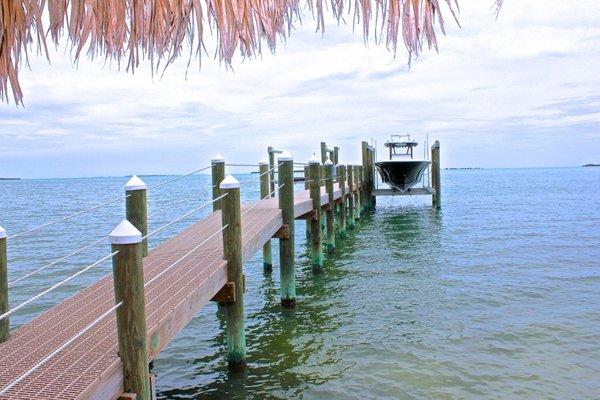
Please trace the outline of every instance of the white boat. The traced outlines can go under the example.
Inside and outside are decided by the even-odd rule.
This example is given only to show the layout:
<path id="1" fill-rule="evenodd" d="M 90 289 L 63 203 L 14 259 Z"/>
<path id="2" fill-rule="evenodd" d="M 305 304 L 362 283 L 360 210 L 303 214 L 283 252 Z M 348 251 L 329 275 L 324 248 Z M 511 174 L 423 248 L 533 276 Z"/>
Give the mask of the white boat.
<path id="1" fill-rule="evenodd" d="M 389 148 L 389 161 L 377 161 L 375 165 L 380 175 L 383 182 L 389 184 L 393 190 L 398 190 L 403 193 L 407 191 L 421 180 L 426 169 L 430 163 L 428 160 L 415 158 L 413 150 L 418 144 L 415 140 L 411 140 L 410 135 L 391 135 L 391 141 L 384 143 L 385 147 Z"/>

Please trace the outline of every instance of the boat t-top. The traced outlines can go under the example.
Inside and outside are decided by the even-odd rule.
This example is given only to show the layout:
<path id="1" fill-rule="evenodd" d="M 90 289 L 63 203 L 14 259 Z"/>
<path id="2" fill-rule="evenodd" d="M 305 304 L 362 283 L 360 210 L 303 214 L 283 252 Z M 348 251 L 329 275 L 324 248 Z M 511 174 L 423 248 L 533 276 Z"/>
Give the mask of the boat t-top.
<path id="1" fill-rule="evenodd" d="M 391 140 L 384 144 L 389 150 L 389 161 L 381 161 L 374 163 L 380 174 L 382 181 L 390 185 L 393 190 L 398 190 L 404 193 L 416 184 L 420 182 L 426 169 L 431 162 L 424 159 L 415 159 L 413 150 L 418 144 L 415 140 L 411 140 L 410 135 L 391 135 Z"/>

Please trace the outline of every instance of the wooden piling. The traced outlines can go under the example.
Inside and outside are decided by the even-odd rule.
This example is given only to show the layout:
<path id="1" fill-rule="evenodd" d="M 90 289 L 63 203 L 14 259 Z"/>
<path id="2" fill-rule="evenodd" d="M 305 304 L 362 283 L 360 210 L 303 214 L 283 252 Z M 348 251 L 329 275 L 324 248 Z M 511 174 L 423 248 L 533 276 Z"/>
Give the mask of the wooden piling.
<path id="1" fill-rule="evenodd" d="M 326 142 L 322 142 L 320 143 L 321 159 L 321 164 L 324 164 L 327 159 L 328 159 L 327 152 L 327 147 Z"/>
<path id="2" fill-rule="evenodd" d="M 9 311 L 8 294 L 7 247 L 7 234 L 5 229 L 0 226 L 0 314 L 3 314 Z M 9 318 L 8 316 L 0 321 L 0 343 L 1 343 L 9 339 Z"/>
<path id="3" fill-rule="evenodd" d="M 268 148 L 269 160 L 269 169 L 270 171 L 268 175 L 269 175 L 269 186 L 270 188 L 269 192 L 274 192 L 275 190 L 275 151 L 271 146 Z"/>
<path id="4" fill-rule="evenodd" d="M 361 164 L 356 166 L 357 188 L 357 202 L 356 206 L 357 214 L 357 220 L 361 218 L 364 208 L 364 183 L 362 173 L 362 168 Z"/>
<path id="5" fill-rule="evenodd" d="M 334 164 L 334 165 L 338 165 L 339 161 L 339 147 L 337 146 L 335 146 L 333 150 L 333 154 L 332 161 Z"/>
<path id="6" fill-rule="evenodd" d="M 283 152 L 278 159 L 279 165 L 279 207 L 282 211 L 283 225 L 287 234 L 279 238 L 280 270 L 281 292 L 281 303 L 283 307 L 294 307 L 296 300 L 295 275 L 295 265 L 294 261 L 295 249 L 295 241 L 294 234 L 295 230 L 294 209 L 294 175 L 293 158 L 289 153 Z"/>
<path id="7" fill-rule="evenodd" d="M 262 199 L 268 196 L 270 192 L 269 187 L 270 189 L 269 179 L 270 181 L 270 174 L 268 173 L 269 165 L 267 161 L 261 161 L 259 164 L 259 174 L 261 174 L 260 181 L 260 198 Z M 272 261 L 272 244 L 270 239 L 263 245 L 263 266 L 265 270 L 269 272 L 272 271 L 273 262 Z"/>
<path id="8" fill-rule="evenodd" d="M 305 190 L 310 190 L 310 179 L 309 166 L 305 164 L 304 168 L 305 188 Z M 311 229 L 309 220 L 306 220 L 306 238 L 309 239 L 310 237 L 310 233 Z"/>
<path id="9" fill-rule="evenodd" d="M 226 303 L 224 307 L 227 324 L 227 335 L 228 363 L 231 369 L 239 369 L 244 367 L 246 362 L 246 344 L 244 322 L 244 282 L 242 258 L 241 204 L 240 197 L 240 184 L 233 176 L 229 175 L 220 183 L 220 189 L 225 196 L 222 200 L 222 226 L 227 226 L 223 231 L 223 249 L 224 257 L 227 262 L 227 273 L 228 281 L 235 284 L 235 301 Z"/>
<path id="10" fill-rule="evenodd" d="M 346 192 L 346 166 L 342 164 L 337 166 L 338 174 L 339 185 L 341 192 L 341 197 L 337 209 L 338 213 L 339 227 L 340 236 L 345 238 L 346 234 L 346 218 L 347 212 L 346 201 L 347 197 Z"/>
<path id="11" fill-rule="evenodd" d="M 349 187 L 348 198 L 348 212 L 347 225 L 348 229 L 353 229 L 355 225 L 355 196 L 354 189 L 355 191 L 354 174 L 354 166 L 350 164 L 346 166 L 348 186 Z"/>
<path id="12" fill-rule="evenodd" d="M 126 202 L 126 219 L 142 233 L 142 256 L 144 257 L 148 255 L 148 240 L 146 236 L 148 232 L 147 195 L 147 185 L 138 177 L 135 175 L 125 184 Z"/>
<path id="13" fill-rule="evenodd" d="M 431 168 L 432 184 L 434 191 L 432 198 L 432 205 L 437 209 L 441 209 L 441 176 L 440 153 L 440 144 L 437 139 L 431 148 Z"/>
<path id="14" fill-rule="evenodd" d="M 326 190 L 328 194 L 328 203 L 326 207 L 326 226 L 327 238 L 326 243 L 328 252 L 331 252 L 335 250 L 335 242 L 334 219 L 334 189 L 333 176 L 334 166 L 333 162 L 329 159 L 327 159 L 324 165 L 325 171 L 325 176 Z"/>
<path id="15" fill-rule="evenodd" d="M 212 199 L 214 200 L 221 196 L 219 185 L 225 177 L 225 159 L 220 155 L 215 155 L 211 161 L 212 189 Z M 221 200 L 213 201 L 213 211 L 221 210 Z"/>
<path id="16" fill-rule="evenodd" d="M 313 208 L 313 215 L 310 220 L 311 232 L 311 259 L 313 271 L 318 272 L 322 271 L 323 265 L 323 252 L 321 228 L 321 196 L 320 173 L 320 162 L 315 156 L 309 160 L 310 190 L 310 196 L 312 200 Z"/>
<path id="17" fill-rule="evenodd" d="M 118 251 L 112 258 L 115 299 L 116 303 L 122 302 L 121 306 L 116 309 L 117 330 L 119 350 L 119 355 L 122 361 L 124 379 L 123 386 L 124 392 L 135 393 L 138 400 L 151 400 L 151 392 L 146 339 L 147 335 L 142 257 L 143 252 L 142 243 L 142 233 L 128 221 L 124 220 L 111 232 L 109 236 L 113 252 Z"/>

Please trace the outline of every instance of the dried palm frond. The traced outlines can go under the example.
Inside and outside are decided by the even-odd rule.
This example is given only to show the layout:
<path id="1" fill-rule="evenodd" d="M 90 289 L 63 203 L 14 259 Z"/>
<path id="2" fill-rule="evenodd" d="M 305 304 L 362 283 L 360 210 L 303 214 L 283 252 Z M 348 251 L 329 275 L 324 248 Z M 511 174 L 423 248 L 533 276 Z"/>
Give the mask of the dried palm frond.
<path id="1" fill-rule="evenodd" d="M 261 53 L 263 41 L 274 52 L 278 38 L 285 39 L 290 33 L 293 22 L 300 21 L 304 5 L 317 18 L 317 29 L 324 33 L 327 9 L 339 22 L 346 13 L 354 16 L 354 22 L 362 25 L 364 38 L 368 38 L 371 21 L 374 20 L 375 32 L 382 32 L 375 40 L 384 42 L 395 53 L 400 33 L 410 56 L 419 54 L 425 42 L 428 47 L 437 49 L 436 29 L 444 30 L 444 24 L 438 0 L 332 0 L 326 5 L 323 0 L 0 0 L 0 99 L 8 102 L 8 84 L 12 89 L 14 100 L 21 104 L 23 98 L 18 78 L 22 53 L 27 60 L 27 51 L 33 42 L 47 55 L 45 27 L 42 22 L 42 14 L 47 12 L 49 24 L 48 32 L 53 42 L 58 43 L 66 30 L 77 62 L 83 51 L 90 59 L 102 56 L 110 60 L 127 60 L 127 70 L 134 70 L 142 60 L 148 60 L 154 70 L 162 61 L 166 66 L 180 55 L 187 42 L 199 57 L 204 47 L 207 28 L 216 35 L 218 58 L 229 64 L 238 49 L 242 57 L 252 57 Z M 455 19 L 458 6 L 455 0 L 444 0 Z M 503 0 L 495 0 L 498 8 Z"/>

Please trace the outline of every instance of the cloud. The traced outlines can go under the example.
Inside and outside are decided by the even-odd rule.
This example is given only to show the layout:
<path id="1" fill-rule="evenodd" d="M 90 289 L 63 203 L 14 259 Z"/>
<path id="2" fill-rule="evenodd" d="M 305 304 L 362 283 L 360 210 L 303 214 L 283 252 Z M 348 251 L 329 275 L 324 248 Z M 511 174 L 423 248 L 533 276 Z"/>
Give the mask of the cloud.
<path id="1" fill-rule="evenodd" d="M 343 160 L 358 160 L 360 140 L 374 138 L 381 144 L 391 133 L 407 131 L 441 139 L 444 147 L 443 162 L 449 166 L 475 165 L 489 167 L 498 166 L 575 165 L 595 161 L 600 151 L 600 100 L 600 13 L 594 0 L 583 0 L 575 7 L 563 1 L 506 2 L 497 22 L 486 1 L 461 0 L 461 30 L 448 20 L 446 37 L 439 37 L 440 53 L 426 52 L 408 68 L 405 52 L 394 56 L 383 46 L 364 44 L 360 34 L 352 34 L 352 27 L 329 24 L 324 37 L 314 32 L 314 21 L 307 19 L 274 56 L 267 53 L 259 60 L 236 60 L 231 71 L 206 56 L 199 72 L 195 63 L 187 70 L 187 60 L 181 60 L 168 68 L 161 79 L 142 67 L 134 76 L 106 63 L 81 61 L 77 67 L 71 66 L 68 52 L 60 48 L 51 55 L 52 65 L 39 57 L 32 58 L 31 71 L 22 71 L 26 108 L 0 105 L 2 159 L 0 163 L 0 175 L 33 177 L 185 172 L 206 164 L 214 153 L 221 152 L 229 159 L 245 163 L 261 159 L 268 145 L 290 149 L 298 160 L 306 160 L 322 140 L 341 146 Z M 569 136 L 568 148 L 560 154 L 552 151 L 547 141 Z"/>

